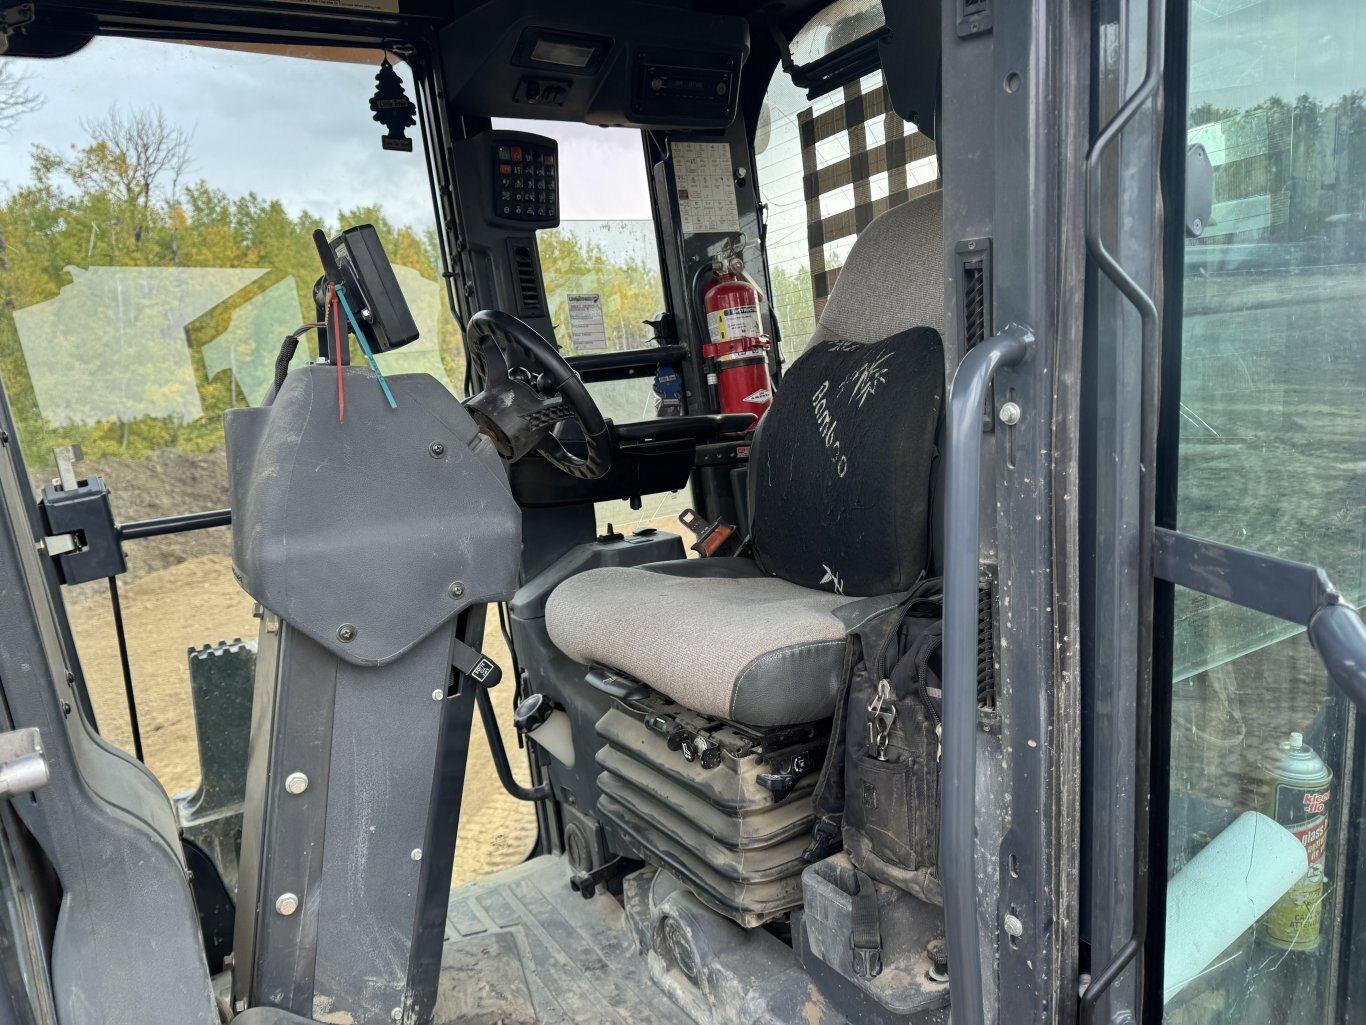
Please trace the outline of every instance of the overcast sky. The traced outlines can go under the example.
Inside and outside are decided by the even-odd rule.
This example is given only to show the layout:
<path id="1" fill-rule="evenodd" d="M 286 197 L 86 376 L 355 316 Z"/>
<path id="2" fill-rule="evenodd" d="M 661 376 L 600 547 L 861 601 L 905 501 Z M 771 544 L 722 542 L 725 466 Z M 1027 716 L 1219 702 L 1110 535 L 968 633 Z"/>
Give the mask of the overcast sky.
<path id="1" fill-rule="evenodd" d="M 421 226 L 433 224 L 428 181 L 416 128 L 409 133 L 419 144 L 411 155 L 381 150 L 382 127 L 372 121 L 368 103 L 374 91 L 375 67 L 279 57 L 126 39 L 97 39 L 82 51 L 61 60 L 8 60 L 25 71 L 31 88 L 45 99 L 43 109 L 21 121 L 12 136 L 0 139 L 0 190 L 8 191 L 28 180 L 30 147 L 36 142 L 64 152 L 87 141 L 80 122 L 105 113 L 115 102 L 127 109 L 158 105 L 172 122 L 193 132 L 192 179 L 202 179 L 236 197 L 252 191 L 281 200 L 292 213 L 308 210 L 332 219 L 340 208 L 377 201 L 395 221 Z M 562 216 L 566 219 L 609 219 L 649 217 L 649 202 L 639 132 L 565 124 L 543 125 L 525 122 L 527 129 L 556 136 L 561 142 Z M 411 97 L 413 93 L 406 69 L 399 66 Z"/>

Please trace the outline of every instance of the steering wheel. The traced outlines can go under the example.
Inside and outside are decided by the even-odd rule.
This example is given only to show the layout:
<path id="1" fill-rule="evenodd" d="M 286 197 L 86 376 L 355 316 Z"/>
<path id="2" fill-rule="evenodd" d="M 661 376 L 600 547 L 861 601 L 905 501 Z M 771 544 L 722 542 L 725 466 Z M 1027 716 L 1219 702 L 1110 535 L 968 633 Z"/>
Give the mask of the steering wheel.
<path id="1" fill-rule="evenodd" d="M 513 463 L 535 450 L 564 473 L 586 480 L 602 477 L 611 467 L 611 438 L 606 422 L 583 382 L 551 343 L 521 320 L 502 311 L 486 310 L 472 316 L 465 331 L 472 351 L 484 369 L 484 390 L 466 401 L 464 405 L 504 459 Z M 568 451 L 552 431 L 564 421 L 576 421 L 586 443 L 586 453 L 582 458 Z"/>

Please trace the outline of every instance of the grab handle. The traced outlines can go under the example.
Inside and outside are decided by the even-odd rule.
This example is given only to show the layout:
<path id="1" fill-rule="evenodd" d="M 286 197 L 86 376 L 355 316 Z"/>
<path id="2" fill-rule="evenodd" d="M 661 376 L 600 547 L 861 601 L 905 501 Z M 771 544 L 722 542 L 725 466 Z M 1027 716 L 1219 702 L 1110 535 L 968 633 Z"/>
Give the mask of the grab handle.
<path id="1" fill-rule="evenodd" d="M 944 700 L 940 861 L 943 885 L 946 933 L 949 950 L 950 1007 L 954 1025 L 984 1025 L 983 973 L 977 927 L 978 917 L 975 860 L 975 778 L 976 774 L 978 593 L 980 525 L 980 471 L 982 456 L 982 412 L 989 384 L 1000 367 L 1021 364 L 1034 346 L 1034 334 L 1030 328 L 1013 322 L 966 353 L 955 374 L 949 391 L 946 462 L 943 681 Z"/>

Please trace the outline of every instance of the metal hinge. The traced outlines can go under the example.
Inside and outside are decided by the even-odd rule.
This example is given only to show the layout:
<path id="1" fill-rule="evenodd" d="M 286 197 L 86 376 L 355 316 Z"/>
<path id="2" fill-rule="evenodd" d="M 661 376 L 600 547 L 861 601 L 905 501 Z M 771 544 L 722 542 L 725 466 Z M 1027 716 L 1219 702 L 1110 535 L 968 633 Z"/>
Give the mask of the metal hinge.
<path id="1" fill-rule="evenodd" d="M 44 755 L 40 734 L 38 728 L 24 728 L 0 734 L 0 798 L 16 796 L 34 791 L 46 785 L 50 778 L 49 768 Z"/>

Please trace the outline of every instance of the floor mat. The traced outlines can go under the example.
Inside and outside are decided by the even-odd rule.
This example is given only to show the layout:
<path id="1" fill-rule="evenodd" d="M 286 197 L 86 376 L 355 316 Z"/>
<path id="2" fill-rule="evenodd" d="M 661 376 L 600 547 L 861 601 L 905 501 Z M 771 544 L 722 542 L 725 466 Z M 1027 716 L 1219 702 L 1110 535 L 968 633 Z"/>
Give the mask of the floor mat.
<path id="1" fill-rule="evenodd" d="M 570 888 L 568 864 L 560 857 L 545 856 L 454 889 L 449 904 L 446 941 L 435 1019 L 441 1025 L 627 1025 L 650 1022 L 662 1025 L 695 1025 L 649 977 L 644 957 L 637 952 L 620 904 L 606 893 L 587 901 Z"/>

